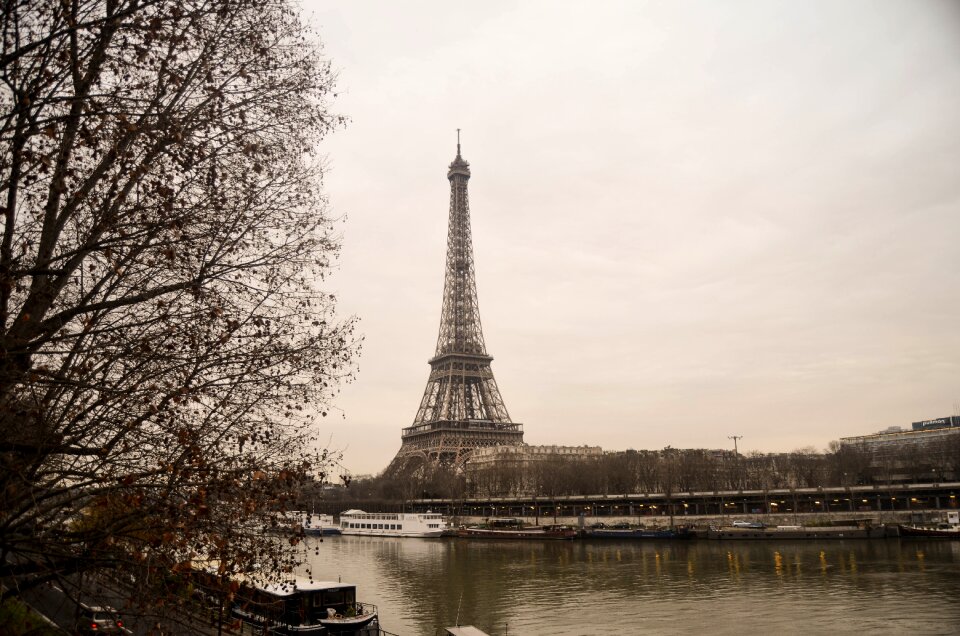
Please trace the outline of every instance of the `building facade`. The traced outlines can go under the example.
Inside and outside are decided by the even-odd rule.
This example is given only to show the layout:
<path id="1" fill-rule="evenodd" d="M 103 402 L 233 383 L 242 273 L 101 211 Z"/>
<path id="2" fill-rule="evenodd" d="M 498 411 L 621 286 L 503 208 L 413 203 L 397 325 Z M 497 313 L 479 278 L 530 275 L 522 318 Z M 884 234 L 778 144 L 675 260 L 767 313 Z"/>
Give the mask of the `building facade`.
<path id="1" fill-rule="evenodd" d="M 932 483 L 960 479 L 960 425 L 960 418 L 951 417 L 914 423 L 910 429 L 889 429 L 873 434 L 840 438 L 841 449 L 862 456 L 867 464 L 867 473 L 871 482 L 880 483 L 928 482 Z"/>

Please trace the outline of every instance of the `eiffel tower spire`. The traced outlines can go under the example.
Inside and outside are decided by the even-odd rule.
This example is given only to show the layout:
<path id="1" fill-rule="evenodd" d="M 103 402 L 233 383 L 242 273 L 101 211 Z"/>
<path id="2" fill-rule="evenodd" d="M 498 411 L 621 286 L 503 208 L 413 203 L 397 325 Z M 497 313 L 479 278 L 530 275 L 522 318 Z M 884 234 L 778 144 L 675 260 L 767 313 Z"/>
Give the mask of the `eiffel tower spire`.
<path id="1" fill-rule="evenodd" d="M 426 388 L 413 424 L 402 431 L 402 445 L 395 461 L 405 457 L 417 456 L 449 465 L 459 465 L 474 448 L 498 445 L 519 445 L 523 443 L 522 425 L 511 421 L 490 367 L 493 358 L 487 353 L 482 333 L 476 288 L 467 185 L 470 175 L 469 163 L 462 158 L 458 131 L 457 155 L 449 167 L 450 203 L 444 290 L 440 326 L 435 355 L 429 362 L 431 369 Z"/>

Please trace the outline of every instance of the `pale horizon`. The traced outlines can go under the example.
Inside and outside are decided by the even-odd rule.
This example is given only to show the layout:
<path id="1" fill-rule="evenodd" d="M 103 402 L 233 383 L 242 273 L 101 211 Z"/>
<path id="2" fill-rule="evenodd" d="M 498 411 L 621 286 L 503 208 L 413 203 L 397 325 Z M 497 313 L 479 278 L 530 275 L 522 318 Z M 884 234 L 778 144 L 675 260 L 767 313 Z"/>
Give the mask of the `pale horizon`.
<path id="1" fill-rule="evenodd" d="M 324 187 L 335 215 L 342 215 L 343 255 L 326 288 L 337 297 L 341 314 L 357 314 L 365 340 L 356 381 L 344 387 L 331 416 L 320 421 L 320 439 L 344 451 L 343 465 L 355 474 L 379 473 L 399 450 L 401 428 L 411 425 L 425 387 L 439 327 L 449 193 L 446 171 L 456 152 L 456 128 L 461 128 L 463 158 L 471 163 L 470 202 L 480 314 L 495 377 L 513 421 L 523 423 L 525 443 L 600 446 L 604 449 L 731 448 L 736 434 L 740 451 L 785 452 L 956 413 L 960 395 L 960 243 L 960 7 L 947 2 L 871 2 L 491 3 L 466 5 L 304 1 L 304 8 L 340 78 L 333 109 L 352 120 L 320 145 L 330 164 Z"/>

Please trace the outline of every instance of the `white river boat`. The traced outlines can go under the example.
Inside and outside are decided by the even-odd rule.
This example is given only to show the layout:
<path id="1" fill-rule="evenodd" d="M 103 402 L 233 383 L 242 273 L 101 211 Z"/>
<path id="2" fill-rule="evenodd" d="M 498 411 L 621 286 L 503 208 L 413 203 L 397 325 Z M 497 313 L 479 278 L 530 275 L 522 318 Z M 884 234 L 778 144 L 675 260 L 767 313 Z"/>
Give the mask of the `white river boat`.
<path id="1" fill-rule="evenodd" d="M 448 527 L 441 514 L 429 512 L 423 513 L 369 513 L 361 510 L 353 509 L 341 513 L 339 528 L 343 535 L 381 536 L 388 537 L 441 537 Z"/>

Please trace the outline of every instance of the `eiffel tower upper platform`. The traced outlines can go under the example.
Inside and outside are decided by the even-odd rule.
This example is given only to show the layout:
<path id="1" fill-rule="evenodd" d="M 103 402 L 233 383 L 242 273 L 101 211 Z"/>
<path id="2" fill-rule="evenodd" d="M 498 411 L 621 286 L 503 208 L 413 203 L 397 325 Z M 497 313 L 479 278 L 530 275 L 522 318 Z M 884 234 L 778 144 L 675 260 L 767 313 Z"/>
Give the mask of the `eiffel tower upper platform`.
<path id="1" fill-rule="evenodd" d="M 467 186 L 470 175 L 469 164 L 461 157 L 458 133 L 457 155 L 449 167 L 450 203 L 445 278 L 440 328 L 435 355 L 429 361 L 431 370 L 419 409 L 412 425 L 402 430 L 402 445 L 393 464 L 404 458 L 418 457 L 448 465 L 459 465 L 474 448 L 490 446 L 523 444 L 522 424 L 512 422 L 499 391 L 490 364 L 493 359 L 486 350 L 482 333 L 476 289 Z"/>

